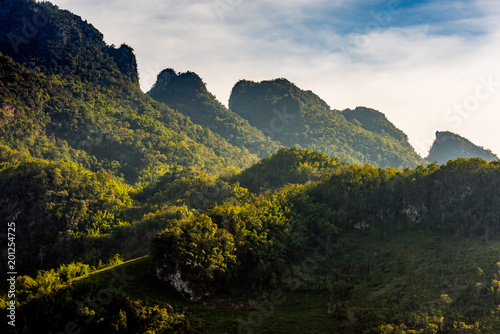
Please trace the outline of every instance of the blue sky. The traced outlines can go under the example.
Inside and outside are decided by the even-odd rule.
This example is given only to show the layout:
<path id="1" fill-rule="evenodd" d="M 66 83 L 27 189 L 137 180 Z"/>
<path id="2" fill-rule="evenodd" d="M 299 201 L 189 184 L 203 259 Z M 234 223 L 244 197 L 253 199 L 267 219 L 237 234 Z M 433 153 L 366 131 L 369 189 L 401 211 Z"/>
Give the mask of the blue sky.
<path id="1" fill-rule="evenodd" d="M 378 1 L 358 1 L 344 2 L 339 5 L 333 3 L 320 6 L 308 6 L 304 7 L 302 26 L 308 29 L 326 29 L 341 35 L 347 35 L 351 33 L 365 33 L 371 29 L 402 28 L 425 25 L 431 27 L 434 34 L 477 34 L 484 33 L 481 27 L 477 27 L 461 24 L 464 19 L 474 19 L 481 18 L 484 14 L 480 5 L 472 1 L 457 0 L 449 1 L 412 1 L 408 0 L 392 1 Z"/>
<path id="2" fill-rule="evenodd" d="M 54 0 L 52 2 L 81 16 L 101 31 L 109 44 L 127 43 L 135 49 L 138 60 L 142 89 L 147 91 L 155 81 L 157 74 L 165 68 L 198 73 L 221 102 L 226 105 L 233 85 L 240 79 L 261 80 L 285 77 L 304 89 L 314 91 L 335 109 L 365 106 L 380 110 L 397 126 L 408 134 L 410 141 L 419 153 L 425 156 L 437 130 L 453 131 L 500 155 L 500 142 L 495 135 L 500 132 L 500 52 L 500 7 L 497 0 L 412 1 L 408 0 L 195 0 Z"/>
<path id="3" fill-rule="evenodd" d="M 387 27 L 397 27 L 401 28 L 419 25 L 428 25 L 437 28 L 435 33 L 454 34 L 466 31 L 470 28 L 456 23 L 467 18 L 478 18 L 482 16 L 481 8 L 473 1 L 456 0 L 426 1 L 408 1 L 402 0 L 393 2 L 387 1 L 362 1 L 351 3 L 345 3 L 343 10 L 340 11 L 339 16 L 342 17 L 344 13 L 348 13 L 352 14 L 345 18 L 345 22 L 348 27 L 358 26 L 358 22 L 366 22 L 373 21 L 380 22 Z M 386 13 L 390 14 L 389 18 Z"/>

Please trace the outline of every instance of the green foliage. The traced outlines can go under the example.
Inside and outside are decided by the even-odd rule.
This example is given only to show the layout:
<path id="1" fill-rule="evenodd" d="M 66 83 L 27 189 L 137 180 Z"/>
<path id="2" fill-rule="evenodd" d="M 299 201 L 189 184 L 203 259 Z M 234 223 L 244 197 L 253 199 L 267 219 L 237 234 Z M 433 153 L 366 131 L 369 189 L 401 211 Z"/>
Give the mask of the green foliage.
<path id="1" fill-rule="evenodd" d="M 283 186 L 288 183 L 295 183 L 304 184 L 309 181 L 316 181 L 335 170 L 343 164 L 338 158 L 331 158 L 325 154 L 319 152 L 293 147 L 280 149 L 277 153 L 270 157 L 263 159 L 256 164 L 236 175 L 230 180 L 233 182 L 237 181 L 244 187 L 255 193 L 267 190 L 274 190 Z"/>
<path id="2" fill-rule="evenodd" d="M 28 304 L 34 300 L 46 298 L 51 295 L 61 290 L 68 288 L 75 279 L 79 279 L 95 271 L 114 267 L 124 262 L 120 255 L 116 254 L 106 263 L 100 263 L 98 267 L 91 266 L 78 262 L 74 262 L 60 265 L 57 269 L 45 270 L 40 270 L 32 277 L 25 275 L 18 276 L 16 279 L 16 302 L 18 306 Z M 3 292 L 0 296 L 0 300 L 7 301 L 6 296 Z"/>
<path id="3" fill-rule="evenodd" d="M 124 177 L 130 183 L 138 181 L 138 186 L 145 186 L 156 181 L 162 174 L 176 166 L 193 166 L 211 173 L 219 173 L 230 165 L 242 167 L 255 161 L 256 157 L 233 146 L 217 134 L 192 123 L 188 118 L 124 84 L 100 85 L 86 81 L 80 76 L 70 76 L 60 73 L 49 75 L 41 74 L 38 68 L 28 69 L 13 62 L 10 58 L 0 55 L 0 117 L 0 143 L 18 151 L 26 151 L 34 157 L 75 161 L 95 171 L 104 168 Z"/>
<path id="4" fill-rule="evenodd" d="M 271 81 L 265 81 L 258 83 L 243 80 L 237 83 L 233 88 L 228 107 L 233 111 L 249 121 L 249 123 L 286 147 L 297 145 L 309 149 L 320 151 L 331 156 L 335 156 L 352 163 L 367 163 L 384 168 L 389 167 L 414 167 L 425 162 L 421 157 L 417 155 L 402 133 L 386 120 L 381 120 L 380 114 L 373 110 L 364 110 L 370 120 L 378 120 L 380 125 L 369 126 L 360 116 L 356 115 L 365 124 L 348 121 L 355 115 L 349 117 L 350 113 L 333 110 L 322 100 L 310 91 L 304 91 L 300 89 L 286 79 L 278 79 Z"/>
<path id="5" fill-rule="evenodd" d="M 475 145 L 465 138 L 450 132 L 438 132 L 436 134 L 436 139 L 430 149 L 427 161 L 434 161 L 440 164 L 445 164 L 450 160 L 454 160 L 458 158 L 480 158 L 489 161 L 498 160 L 498 157 L 489 150 L 483 148 Z"/>
<path id="6" fill-rule="evenodd" d="M 495 162 L 488 163 L 480 159 L 459 159 L 442 166 L 432 164 L 427 167 L 419 167 L 414 170 L 407 169 L 403 171 L 378 169 L 370 166 L 360 166 L 352 165 L 340 169 L 328 179 L 312 187 L 308 193 L 313 203 L 323 203 L 332 209 L 338 218 L 337 225 L 345 229 L 373 227 L 392 232 L 403 229 L 411 229 L 426 230 L 449 235 L 456 234 L 463 236 L 481 236 L 487 239 L 498 236 L 498 231 L 493 223 L 500 214 L 498 203 L 499 189 L 498 182 L 499 164 Z"/>
<path id="7" fill-rule="evenodd" d="M 142 201 L 146 201 L 148 210 L 153 210 L 166 205 L 186 205 L 201 212 L 208 207 L 218 203 L 239 201 L 248 199 L 248 190 L 235 183 L 229 183 L 221 178 L 214 177 L 200 171 L 190 170 L 176 170 L 164 174 L 153 187 L 146 188 L 137 198 Z"/>
<path id="8" fill-rule="evenodd" d="M 493 264 L 497 258 L 498 241 L 488 243 L 475 239 L 458 240 L 448 236 L 434 236 L 427 233 L 401 232 L 392 235 L 366 231 L 350 231 L 339 237 L 333 256 L 337 260 L 327 264 L 329 276 L 331 296 L 329 312 L 333 319 L 343 324 L 344 329 L 355 328 L 355 332 L 380 333 L 434 333 L 460 333 L 460 330 L 475 329 L 470 333 L 496 333 L 492 329 L 498 321 L 497 311 L 500 300 L 489 288 L 496 271 Z M 486 269 L 480 271 L 477 266 Z"/>
<path id="9" fill-rule="evenodd" d="M 230 275 L 221 280 L 227 284 L 231 279 L 231 286 L 237 283 L 253 285 L 267 285 L 269 280 L 282 274 L 287 268 L 288 264 L 303 258 L 303 250 L 308 248 L 308 236 L 300 219 L 292 220 L 293 211 L 290 199 L 297 196 L 303 190 L 299 187 L 289 186 L 275 192 L 272 197 L 262 196 L 252 201 L 247 201 L 246 196 L 231 197 L 235 202 L 208 207 L 204 214 L 185 220 L 171 222 L 171 227 L 160 233 L 153 242 L 152 255 L 158 270 L 165 266 L 165 274 L 160 274 L 171 282 L 177 272 L 182 273 L 184 280 L 191 280 L 191 275 L 199 280 L 192 283 L 203 287 L 204 291 L 209 290 L 206 282 L 212 283 L 212 288 L 216 289 L 222 287 L 217 283 L 206 279 L 200 280 L 195 266 L 185 264 L 193 261 L 184 257 L 186 251 L 190 254 L 207 253 L 198 241 L 189 246 L 184 246 L 198 237 L 197 224 L 213 224 L 213 233 L 230 236 L 231 243 L 236 247 L 231 253 L 237 265 L 231 267 Z M 190 237 L 189 230 L 196 234 Z M 196 298 L 201 297 L 201 293 L 197 293 Z"/>
<path id="10" fill-rule="evenodd" d="M 215 225 L 208 216 L 201 215 L 191 219 L 182 221 L 173 221 L 170 227 L 159 233 L 153 242 L 151 252 L 159 278 L 171 282 L 182 293 L 192 300 L 198 300 L 207 293 L 212 291 L 213 287 L 223 285 L 230 278 L 236 264 L 234 240 L 231 234 Z"/>
<path id="11" fill-rule="evenodd" d="M 271 140 L 259 130 L 251 126 L 248 121 L 225 107 L 208 91 L 205 85 L 202 81 L 195 73 L 189 72 L 178 74 L 170 69 L 161 72 L 158 76 L 157 81 L 148 94 L 155 99 L 188 116 L 195 123 L 203 126 L 220 135 L 233 145 L 247 150 L 250 154 L 254 154 L 261 158 L 268 156 L 278 150 L 281 145 Z"/>
<path id="12" fill-rule="evenodd" d="M 269 317 L 268 324 L 250 325 L 255 332 L 288 332 L 306 327 L 310 332 L 393 333 L 493 333 L 500 325 L 500 275 L 496 266 L 500 233 L 500 162 L 458 158 L 443 165 L 416 166 L 424 161 L 410 147 L 406 136 L 377 111 L 366 108 L 336 111 L 311 92 L 304 92 L 285 79 L 257 83 L 242 81 L 234 87 L 229 110 L 219 103 L 196 74 L 162 71 L 150 97 L 138 90 L 135 58 L 129 46 L 106 46 L 100 33 L 81 19 L 46 2 L 18 0 L 0 29 L 0 140 L 0 223 L 16 222 L 16 265 L 20 274 L 17 280 L 18 332 L 59 331 L 72 320 L 88 333 L 151 333 L 200 332 L 203 327 L 193 329 L 191 324 L 200 321 L 219 334 L 223 323 L 236 330 L 239 326 L 234 319 L 243 315 Z M 144 262 L 134 273 L 138 278 L 131 289 L 110 289 L 112 271 L 100 270 L 122 263 L 116 252 L 128 259 L 145 255 L 151 251 L 155 271 Z M 6 38 L 9 33 L 22 34 L 22 22 L 39 14 L 51 17 L 17 53 Z M 253 295 L 249 302 L 232 303 L 241 291 L 258 293 L 271 287 L 288 296 L 264 313 Z M 169 287 L 155 278 L 166 280 L 193 301 L 211 293 L 207 305 L 179 302 Z M 113 292 L 103 308 L 89 305 L 89 299 Z M 222 292 L 232 294 L 222 313 L 215 309 Z M 273 153 L 282 146 L 290 146 L 242 171 L 237 170 Z M 194 316 L 169 305 L 171 300 L 194 311 Z M 309 294 L 304 302 L 296 297 L 315 292 L 314 307 L 309 308 Z M 7 296 L 0 297 L 1 316 L 6 316 Z M 416 167 L 403 169 L 382 169 L 374 166 Z M 457 140 L 460 147 L 470 148 L 465 140 Z M 135 301 L 122 294 L 134 295 L 144 301 Z M 212 324 L 214 313 L 222 323 Z M 353 165 L 343 161 L 373 164 Z"/>
<path id="13" fill-rule="evenodd" d="M 364 107 L 358 107 L 353 110 L 347 109 L 342 111 L 342 115 L 350 122 L 358 122 L 359 125 L 366 130 L 395 139 L 400 142 L 408 145 L 408 140 L 407 136 L 404 132 L 397 128 L 388 120 L 384 114 L 376 110 Z"/>
<path id="14" fill-rule="evenodd" d="M 16 222 L 18 267 L 33 269 L 52 267 L 61 263 L 71 261 L 79 256 L 83 236 L 109 233 L 114 227 L 120 226 L 123 222 L 115 216 L 122 210 L 130 206 L 132 201 L 128 194 L 129 188 L 104 171 L 93 173 L 73 163 L 35 159 L 0 163 L 0 188 L 4 189 L 0 195 L 2 223 L 4 226 L 9 222 Z"/>
<path id="15" fill-rule="evenodd" d="M 138 78 L 137 67 L 133 49 L 125 45 L 118 48 L 106 45 L 100 32 L 89 23 L 68 11 L 61 10 L 50 2 L 37 2 L 30 0 L 19 0 L 11 3 L 7 17 L 1 19 L 3 23 L 0 29 L 0 51 L 13 58 L 19 63 L 32 64 L 40 68 L 47 74 L 63 73 L 69 76 L 79 76 L 85 81 L 104 86 L 115 85 L 126 85 L 130 88 L 138 89 Z"/>
<path id="16" fill-rule="evenodd" d="M 148 305 L 141 301 L 136 301 L 121 295 L 110 294 L 104 307 L 85 299 L 88 294 L 99 293 L 94 286 L 87 284 L 79 284 L 53 291 L 39 298 L 34 298 L 19 308 L 16 315 L 17 320 L 16 327 L 7 327 L 4 321 L 2 326 L 6 333 L 63 332 L 69 329 L 83 332 L 102 333 L 194 333 L 184 314 L 174 311 L 170 305 Z"/>

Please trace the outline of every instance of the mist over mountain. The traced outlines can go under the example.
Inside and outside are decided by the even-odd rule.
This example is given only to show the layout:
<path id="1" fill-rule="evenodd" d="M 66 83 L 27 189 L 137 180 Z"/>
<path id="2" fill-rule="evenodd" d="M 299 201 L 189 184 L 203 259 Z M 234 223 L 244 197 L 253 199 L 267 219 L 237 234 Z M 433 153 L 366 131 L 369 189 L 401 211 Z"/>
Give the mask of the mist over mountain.
<path id="1" fill-rule="evenodd" d="M 487 161 L 499 160 L 497 156 L 489 150 L 474 144 L 469 140 L 454 133 L 446 131 L 444 132 L 436 131 L 436 138 L 429 152 L 429 156 L 425 159 L 430 162 L 435 162 L 442 164 L 458 158 L 481 158 Z"/>

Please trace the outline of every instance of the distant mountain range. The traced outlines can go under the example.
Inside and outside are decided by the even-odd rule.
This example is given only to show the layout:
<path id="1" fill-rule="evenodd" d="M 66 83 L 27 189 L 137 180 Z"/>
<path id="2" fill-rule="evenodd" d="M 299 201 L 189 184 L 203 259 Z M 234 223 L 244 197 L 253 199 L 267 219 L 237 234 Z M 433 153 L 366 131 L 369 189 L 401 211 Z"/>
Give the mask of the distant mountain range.
<path id="1" fill-rule="evenodd" d="M 429 156 L 425 159 L 430 162 L 435 162 L 442 164 L 459 157 L 464 158 L 481 158 L 488 161 L 498 160 L 498 156 L 493 153 L 489 150 L 474 144 L 459 135 L 447 131 L 443 132 L 436 131 L 436 138 L 429 152 Z"/>
<path id="2" fill-rule="evenodd" d="M 161 160 L 164 166 L 173 164 L 202 166 L 217 165 L 212 159 L 220 159 L 237 167 L 246 166 L 277 151 L 281 147 L 295 146 L 319 151 L 352 163 L 367 164 L 382 167 L 412 167 L 427 163 L 411 146 L 405 133 L 398 129 L 379 111 L 363 107 L 341 111 L 333 109 L 312 91 L 304 91 L 286 79 L 277 79 L 258 83 L 242 80 L 233 87 L 228 109 L 210 93 L 199 76 L 192 72 L 178 73 L 171 69 L 163 70 L 147 96 L 139 90 L 136 59 L 132 48 L 126 45 L 117 48 L 105 44 L 101 33 L 90 24 L 70 12 L 60 10 L 54 5 L 27 0 L 13 2 L 0 29 L 0 52 L 27 68 L 14 70 L 17 74 L 9 74 L 5 66 L 3 76 L 20 75 L 19 71 L 34 71 L 44 74 L 26 82 L 39 81 L 38 87 L 26 94 L 51 96 L 49 100 L 30 99 L 42 113 L 30 116 L 25 120 L 39 126 L 45 137 L 63 140 L 71 148 L 82 149 L 97 159 L 98 165 L 113 164 L 118 172 L 130 179 L 137 177 L 144 168 L 150 168 Z M 443 162 L 455 157 L 493 157 L 470 145 L 453 141 L 444 146 L 437 141 L 427 160 Z M 173 138 L 177 135 L 185 136 L 187 147 L 197 144 L 199 148 L 188 148 L 196 158 L 176 157 L 183 150 L 162 148 L 167 137 Z M 131 131 L 136 135 L 142 135 L 150 139 L 134 140 L 125 145 L 122 140 L 113 139 L 118 132 Z M 2 108 L 20 109 L 25 100 L 9 104 L 6 93 L 3 97 Z M 159 131 L 161 127 L 172 134 L 160 140 Z M 25 20 L 29 16 L 32 31 L 28 34 Z M 73 102 L 69 99 L 72 90 L 79 90 L 82 94 L 72 94 Z M 148 141 L 147 149 L 138 148 Z M 56 139 L 55 145 L 61 148 L 60 143 Z M 92 141 L 92 152 L 87 148 Z M 53 105 L 57 99 L 61 100 L 58 105 Z M 2 62 L 8 62 L 8 58 L 3 57 Z M 148 95 L 160 103 L 150 100 Z"/>
<path id="3" fill-rule="evenodd" d="M 107 46 L 100 32 L 78 16 L 44 1 L 0 1 L 0 205 L 1 272 L 17 271 L 17 279 L 0 281 L 0 313 L 4 319 L 17 318 L 17 327 L 0 322 L 0 333 L 74 332 L 95 333 L 298 333 L 490 333 L 500 325 L 498 254 L 500 243 L 500 162 L 457 157 L 499 160 L 496 155 L 451 132 L 439 132 L 426 160 L 414 151 L 406 135 L 378 111 L 365 107 L 336 111 L 312 91 L 305 91 L 283 78 L 259 82 L 241 80 L 234 85 L 227 108 L 217 100 L 197 74 L 164 69 L 148 94 L 140 91 L 135 53 L 130 46 Z"/>
<path id="4" fill-rule="evenodd" d="M 229 102 L 229 108 L 236 113 L 248 120 L 250 124 L 260 129 L 283 145 L 288 147 L 296 145 L 308 149 L 317 150 L 332 156 L 336 156 L 353 163 L 366 163 L 382 167 L 414 167 L 425 162 L 414 150 L 408 142 L 406 136 L 400 131 L 381 114 L 374 110 L 366 108 L 359 108 L 353 111 L 342 111 L 333 110 L 319 97 L 312 92 L 302 90 L 286 79 L 271 80 L 258 83 L 244 80 L 237 83 L 232 91 Z"/>

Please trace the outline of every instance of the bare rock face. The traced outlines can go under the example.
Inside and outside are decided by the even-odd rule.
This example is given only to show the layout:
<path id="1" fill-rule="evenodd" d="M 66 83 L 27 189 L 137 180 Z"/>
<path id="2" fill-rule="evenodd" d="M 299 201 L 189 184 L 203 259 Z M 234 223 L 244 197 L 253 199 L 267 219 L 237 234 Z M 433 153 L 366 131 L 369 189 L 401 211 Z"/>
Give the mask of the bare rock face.
<path id="1" fill-rule="evenodd" d="M 424 204 L 420 206 L 416 205 L 411 205 L 411 203 L 408 207 L 402 210 L 403 214 L 405 214 L 410 221 L 414 223 L 418 223 L 420 222 L 422 218 L 424 218 L 428 210 L 427 209 Z"/>
<path id="2" fill-rule="evenodd" d="M 156 275 L 158 279 L 167 282 L 186 299 L 190 301 L 199 301 L 204 296 L 208 295 L 208 293 L 200 293 L 195 292 L 192 286 L 192 283 L 187 280 L 183 278 L 182 271 L 177 264 L 175 271 L 167 273 L 166 266 L 156 266 Z"/>

